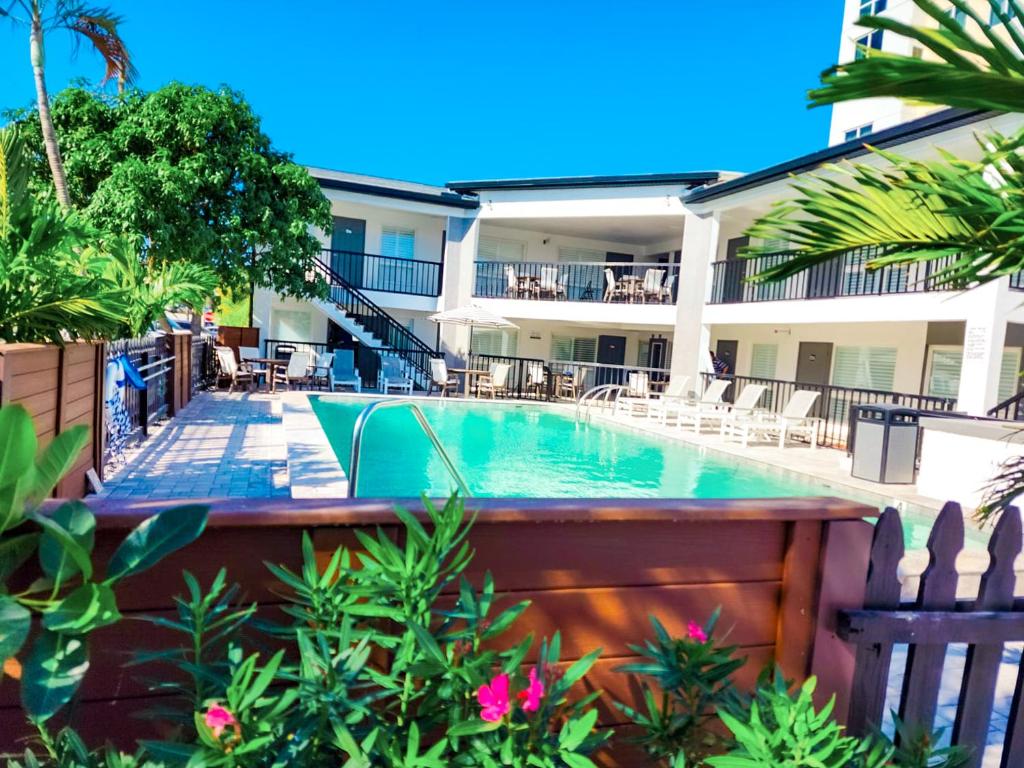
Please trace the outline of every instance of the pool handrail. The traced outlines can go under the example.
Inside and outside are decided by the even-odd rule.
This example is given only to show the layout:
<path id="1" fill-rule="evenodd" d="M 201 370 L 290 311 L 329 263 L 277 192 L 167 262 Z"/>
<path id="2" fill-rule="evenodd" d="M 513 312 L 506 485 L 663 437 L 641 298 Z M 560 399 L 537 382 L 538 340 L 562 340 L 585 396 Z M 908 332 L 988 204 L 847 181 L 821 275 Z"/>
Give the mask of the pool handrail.
<path id="1" fill-rule="evenodd" d="M 613 392 L 618 393 L 624 391 L 628 391 L 629 387 L 625 385 L 617 384 L 603 384 L 593 387 L 582 395 L 577 402 L 575 416 L 577 423 L 580 419 L 580 411 L 583 407 L 584 413 L 585 421 L 589 421 L 590 413 L 590 407 L 600 399 L 607 404 L 610 397 Z"/>
<path id="2" fill-rule="evenodd" d="M 360 412 L 354 424 L 350 457 L 347 498 L 356 498 L 357 483 L 363 433 L 370 417 L 377 410 L 391 407 L 406 406 L 412 411 L 419 425 L 434 447 L 449 473 L 456 482 L 463 497 L 471 497 L 468 486 L 444 448 L 438 436 L 427 420 L 421 408 L 413 400 L 405 398 L 395 398 L 371 403 Z"/>

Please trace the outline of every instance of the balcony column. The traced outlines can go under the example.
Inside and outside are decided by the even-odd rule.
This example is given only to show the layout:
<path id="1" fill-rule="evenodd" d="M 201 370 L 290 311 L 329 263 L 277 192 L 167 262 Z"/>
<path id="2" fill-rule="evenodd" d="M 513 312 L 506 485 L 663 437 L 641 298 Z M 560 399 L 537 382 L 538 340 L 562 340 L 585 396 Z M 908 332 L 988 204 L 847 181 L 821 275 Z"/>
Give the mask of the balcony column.
<path id="1" fill-rule="evenodd" d="M 1008 278 L 1005 277 L 969 291 L 963 298 L 970 302 L 966 319 L 957 408 L 971 415 L 982 416 L 997 404 L 999 380 L 1006 337 L 1007 316 L 1016 304 L 1008 286 Z"/>
<path id="2" fill-rule="evenodd" d="M 688 388 L 699 392 L 701 388 L 700 374 L 710 370 L 710 358 L 708 353 L 711 338 L 710 327 L 702 322 L 703 309 L 709 293 L 712 274 L 710 266 L 716 257 L 718 247 L 720 223 L 720 213 L 702 215 L 686 213 L 681 253 L 676 323 L 674 332 L 671 371 L 672 377 L 687 376 L 691 379 Z"/>
<path id="3" fill-rule="evenodd" d="M 478 250 L 479 220 L 474 216 L 448 216 L 447 223 L 442 285 L 439 306 L 441 310 L 453 309 L 471 304 L 475 277 L 475 261 Z M 469 328 L 441 324 L 441 348 L 450 359 L 463 359 L 469 353 L 470 333 Z"/>

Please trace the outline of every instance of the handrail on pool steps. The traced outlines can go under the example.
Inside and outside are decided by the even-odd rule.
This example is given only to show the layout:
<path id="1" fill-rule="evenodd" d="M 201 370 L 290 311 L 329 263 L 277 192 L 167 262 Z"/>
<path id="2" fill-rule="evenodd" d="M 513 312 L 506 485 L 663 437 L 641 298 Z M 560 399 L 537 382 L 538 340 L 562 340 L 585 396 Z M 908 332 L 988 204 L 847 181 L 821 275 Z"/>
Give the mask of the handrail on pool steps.
<path id="1" fill-rule="evenodd" d="M 601 399 L 606 407 L 613 392 L 617 395 L 623 391 L 628 391 L 629 387 L 621 384 L 602 384 L 593 387 L 582 395 L 577 402 L 575 413 L 575 420 L 579 423 L 581 409 L 583 409 L 584 417 L 584 421 L 589 422 L 591 406 Z"/>
<path id="2" fill-rule="evenodd" d="M 450 474 L 456 482 L 463 497 L 471 497 L 468 486 L 444 448 L 438 436 L 427 420 L 421 408 L 412 399 L 397 398 L 372 403 L 361 411 L 356 420 L 353 431 L 349 468 L 349 478 L 347 494 L 348 498 L 356 498 L 357 483 L 363 433 L 370 417 L 376 410 L 393 407 L 407 406 L 413 413 L 419 425 L 430 441 Z"/>

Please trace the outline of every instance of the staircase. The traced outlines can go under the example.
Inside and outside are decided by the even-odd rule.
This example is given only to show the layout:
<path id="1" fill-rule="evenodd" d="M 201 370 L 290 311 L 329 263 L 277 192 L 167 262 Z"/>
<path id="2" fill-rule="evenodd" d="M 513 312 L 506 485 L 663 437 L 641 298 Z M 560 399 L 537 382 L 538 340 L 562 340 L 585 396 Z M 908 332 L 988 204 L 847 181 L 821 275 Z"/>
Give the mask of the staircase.
<path id="1" fill-rule="evenodd" d="M 315 305 L 328 317 L 366 346 L 377 351 L 382 356 L 395 356 L 405 363 L 408 373 L 418 388 L 427 389 L 431 380 L 430 359 L 442 355 L 422 341 L 343 277 L 331 269 L 329 265 L 317 260 L 317 269 L 331 287 L 329 299 L 314 301 Z"/>

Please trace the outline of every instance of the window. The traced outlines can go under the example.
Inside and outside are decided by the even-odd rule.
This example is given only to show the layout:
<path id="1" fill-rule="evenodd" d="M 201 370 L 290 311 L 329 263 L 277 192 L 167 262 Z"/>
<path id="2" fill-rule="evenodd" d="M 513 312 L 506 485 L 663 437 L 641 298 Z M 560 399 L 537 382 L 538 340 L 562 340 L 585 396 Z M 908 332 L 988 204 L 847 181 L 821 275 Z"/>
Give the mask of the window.
<path id="1" fill-rule="evenodd" d="M 606 253 L 602 251 L 584 248 L 559 246 L 558 251 L 558 260 L 565 262 L 606 262 Z"/>
<path id="2" fill-rule="evenodd" d="M 963 352 L 961 346 L 932 346 L 929 352 L 926 380 L 926 393 L 933 396 L 957 398 L 959 391 Z M 997 401 L 1002 402 L 1015 394 L 1020 388 L 1019 374 L 1022 351 L 1018 348 L 1006 348 L 1003 353 L 999 377 Z"/>
<path id="3" fill-rule="evenodd" d="M 477 258 L 481 261 L 499 262 L 512 261 L 524 261 L 526 253 L 526 244 L 518 241 L 487 236 L 480 236 L 478 244 L 478 251 Z"/>
<path id="4" fill-rule="evenodd" d="M 478 354 L 501 356 L 516 356 L 517 350 L 518 331 L 514 329 L 477 329 L 472 331 L 471 353 Z"/>
<path id="5" fill-rule="evenodd" d="M 894 380 L 897 348 L 887 347 L 872 347 L 838 346 L 835 350 L 832 377 L 832 384 L 843 387 L 892 391 Z M 832 420 L 845 421 L 848 417 L 850 400 L 839 391 L 832 396 L 828 415 Z"/>
<path id="6" fill-rule="evenodd" d="M 597 344 L 597 339 L 592 337 L 574 337 L 558 335 L 552 335 L 551 350 L 551 360 L 574 362 L 596 362 Z"/>
<path id="7" fill-rule="evenodd" d="M 776 375 L 778 350 L 778 344 L 753 344 L 751 354 L 750 377 L 757 379 L 774 379 Z M 762 397 L 763 406 L 770 409 L 773 404 L 772 399 L 774 394 L 770 386 Z"/>
<path id="8" fill-rule="evenodd" d="M 855 40 L 857 47 L 855 54 L 855 60 L 866 58 L 868 49 L 881 50 L 883 41 L 883 30 L 876 30 L 868 34 L 860 37 Z"/>
<path id="9" fill-rule="evenodd" d="M 413 259 L 415 250 L 415 231 L 386 226 L 382 228 L 380 250 L 380 255 L 405 259 Z"/>
<path id="10" fill-rule="evenodd" d="M 887 0 L 860 0 L 860 16 L 875 15 L 882 13 L 887 8 Z"/>
<path id="11" fill-rule="evenodd" d="M 844 137 L 845 141 L 850 141 L 867 136 L 873 132 L 873 123 L 869 123 L 849 130 L 845 132 Z"/>
<path id="12" fill-rule="evenodd" d="M 1002 0 L 1001 5 L 1001 12 L 1009 19 L 1015 18 L 1015 11 L 1010 5 L 1009 0 Z M 994 7 L 990 13 L 989 27 L 994 27 L 1000 25 L 1002 22 Z"/>
<path id="13" fill-rule="evenodd" d="M 271 313 L 271 338 L 286 341 L 298 341 L 305 342 L 311 340 L 311 313 L 302 311 L 273 309 Z"/>

